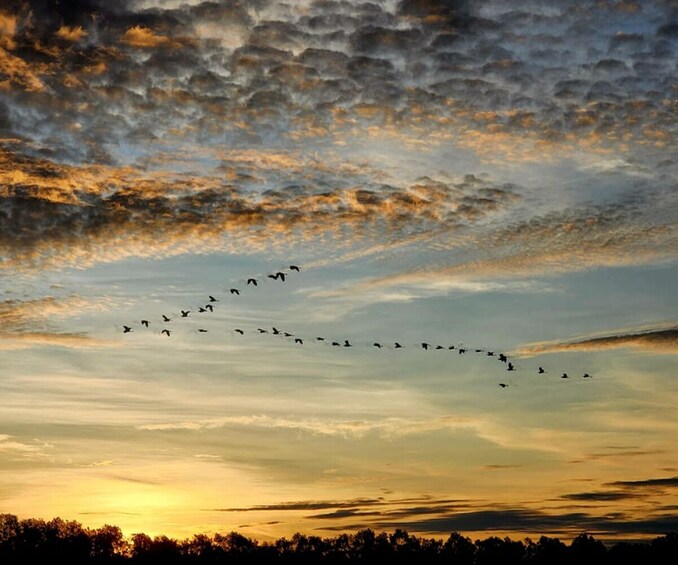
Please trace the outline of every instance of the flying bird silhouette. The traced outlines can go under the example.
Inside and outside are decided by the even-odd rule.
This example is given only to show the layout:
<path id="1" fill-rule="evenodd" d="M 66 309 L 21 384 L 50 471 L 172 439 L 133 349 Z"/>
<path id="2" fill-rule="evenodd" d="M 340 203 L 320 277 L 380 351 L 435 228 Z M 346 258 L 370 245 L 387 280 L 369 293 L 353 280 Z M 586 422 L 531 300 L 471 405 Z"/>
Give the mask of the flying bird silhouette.
<path id="1" fill-rule="evenodd" d="M 264 333 L 268 333 L 268 331 L 264 329 L 260 328 L 258 328 L 259 333 L 263 334 Z"/>
<path id="2" fill-rule="evenodd" d="M 505 354 L 501 353 L 500 352 L 499 357 L 500 362 L 506 363 L 508 361 L 508 357 Z"/>
<path id="3" fill-rule="evenodd" d="M 499 383 L 499 386 L 502 388 L 507 388 L 509 385 L 505 383 Z"/>
<path id="4" fill-rule="evenodd" d="M 341 344 L 335 341 L 333 341 L 332 344 L 332 346 L 340 346 Z"/>
<path id="5" fill-rule="evenodd" d="M 508 371 L 513 371 L 515 370 L 514 365 L 510 362 L 509 361 L 507 368 Z"/>
<path id="6" fill-rule="evenodd" d="M 277 328 L 273 327 L 272 328 L 272 333 L 275 335 L 279 335 L 281 333 Z"/>
<path id="7" fill-rule="evenodd" d="M 266 276 L 268 277 L 266 278 L 269 278 L 273 280 L 277 280 L 277 273 L 276 275 L 272 274 L 270 274 Z"/>
<path id="8" fill-rule="evenodd" d="M 290 265 L 289 268 L 291 270 L 299 272 L 300 270 L 300 268 L 298 266 L 294 265 Z"/>
<path id="9" fill-rule="evenodd" d="M 343 346 L 346 347 L 352 347 L 352 345 L 350 344 L 348 339 L 345 339 Z"/>
<path id="10" fill-rule="evenodd" d="M 459 348 L 458 351 L 459 354 L 464 354 L 468 351 L 467 350 L 463 348 Z"/>
<path id="11" fill-rule="evenodd" d="M 203 313 L 207 311 L 207 309 L 203 307 L 199 307 L 199 313 Z"/>
<path id="12" fill-rule="evenodd" d="M 592 378 L 592 376 L 587 373 L 584 373 L 584 375 L 582 375 L 582 378 Z"/>
<path id="13" fill-rule="evenodd" d="M 293 334 L 292 334 L 288 332 L 283 332 L 284 337 L 293 337 Z"/>
<path id="14" fill-rule="evenodd" d="M 302 344 L 303 346 L 303 340 L 299 338 L 295 338 L 295 343 Z"/>
<path id="15" fill-rule="evenodd" d="M 211 303 L 212 302 L 218 302 L 220 301 L 211 295 L 208 296 L 208 297 Z"/>
<path id="16" fill-rule="evenodd" d="M 443 350 L 444 348 L 443 346 L 439 345 L 437 345 L 435 349 L 438 350 Z"/>
<path id="17" fill-rule="evenodd" d="M 149 321 L 147 320 L 141 320 L 141 324 L 146 327 L 148 328 L 149 326 Z"/>
<path id="18" fill-rule="evenodd" d="M 198 332 L 203 333 L 207 333 L 208 331 L 209 330 L 205 329 L 200 328 L 199 330 L 198 328 Z"/>
<path id="19" fill-rule="evenodd" d="M 563 379 L 568 379 L 569 377 L 567 373 L 563 373 L 561 377 Z"/>
<path id="20" fill-rule="evenodd" d="M 189 316 L 190 311 L 183 311 L 182 309 L 181 313 L 181 317 L 185 318 Z"/>
<path id="21" fill-rule="evenodd" d="M 238 295 L 240 294 L 239 290 L 235 288 L 231 288 L 230 291 L 231 294 L 234 295 Z"/>
<path id="22" fill-rule="evenodd" d="M 539 366 L 538 369 L 538 374 L 544 374 L 545 372 L 546 371 L 542 368 L 544 367 Z"/>
<path id="23" fill-rule="evenodd" d="M 492 351 L 488 351 L 487 354 L 487 356 L 494 356 L 494 352 Z"/>
<path id="24" fill-rule="evenodd" d="M 452 345 L 448 347 L 448 350 L 453 350 L 456 348 L 454 347 L 456 346 Z"/>
<path id="25" fill-rule="evenodd" d="M 318 341 L 325 341 L 325 338 L 323 337 L 316 337 L 315 339 Z"/>
<path id="26" fill-rule="evenodd" d="M 257 286 L 257 280 L 253 278 L 249 278 L 247 281 L 247 285 L 253 284 L 251 285 Z"/>
<path id="27" fill-rule="evenodd" d="M 206 306 L 205 304 L 205 309 L 209 310 L 211 312 L 215 311 L 214 310 L 212 305 L 211 304 L 207 304 Z"/>
<path id="28" fill-rule="evenodd" d="M 166 334 L 169 338 L 171 334 L 170 330 L 166 329 L 163 329 L 161 332 L 161 334 Z"/>
<path id="29" fill-rule="evenodd" d="M 379 348 L 383 347 L 382 346 L 380 343 L 376 342 L 372 344 L 374 345 L 372 346 Z"/>
<path id="30" fill-rule="evenodd" d="M 163 314 L 162 317 L 164 322 L 167 322 L 171 321 L 171 318 L 170 318 Z"/>
<path id="31" fill-rule="evenodd" d="M 244 335 L 244 331 L 242 329 L 238 329 L 238 328 L 234 330 L 235 332 L 241 334 L 239 335 Z"/>
<path id="32" fill-rule="evenodd" d="M 396 349 L 403 348 L 403 347 L 400 343 L 396 342 L 395 341 L 394 348 Z"/>
<path id="33" fill-rule="evenodd" d="M 421 346 L 424 350 L 428 350 L 429 344 L 424 342 L 422 344 L 421 342 Z"/>
<path id="34" fill-rule="evenodd" d="M 276 278 L 279 278 L 282 282 L 286 282 L 285 281 L 286 274 L 280 271 L 275 274 L 276 276 Z"/>
<path id="35" fill-rule="evenodd" d="M 128 326 L 123 325 L 123 333 L 130 333 L 132 330 L 132 328 Z"/>

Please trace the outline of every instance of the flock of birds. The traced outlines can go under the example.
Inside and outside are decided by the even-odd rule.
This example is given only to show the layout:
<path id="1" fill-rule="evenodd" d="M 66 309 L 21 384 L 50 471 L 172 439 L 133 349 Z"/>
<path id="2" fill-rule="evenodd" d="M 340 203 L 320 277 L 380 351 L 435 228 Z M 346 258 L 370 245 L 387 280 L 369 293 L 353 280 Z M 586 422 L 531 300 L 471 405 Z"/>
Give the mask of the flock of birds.
<path id="1" fill-rule="evenodd" d="M 500 362 L 504 364 L 508 372 L 516 371 L 516 367 L 505 353 L 484 349 L 457 346 L 453 345 L 447 346 L 422 342 L 414 346 L 426 350 L 456 350 L 458 354 L 463 355 L 471 352 L 495 358 Z M 293 340 L 294 344 L 303 345 L 308 339 L 274 327 L 269 329 L 259 327 L 255 329 L 258 334 L 267 334 L 279 336 Z M 287 271 L 281 270 L 271 274 L 267 274 L 265 278 L 284 283 L 287 277 L 292 273 L 302 271 L 298 265 L 290 265 Z M 355 346 L 347 339 L 337 341 L 321 336 L 316 336 L 312 341 L 329 344 L 333 347 L 340 347 L 349 348 Z M 214 312 L 215 304 L 221 301 L 213 295 L 208 295 L 204 305 L 198 307 L 197 312 L 203 314 Z M 260 284 L 260 279 L 249 277 L 244 285 L 256 287 Z M 180 310 L 180 318 L 189 318 L 193 310 Z M 164 326 L 160 333 L 170 338 L 173 330 Z M 125 334 L 132 333 L 135 329 L 131 326 L 123 325 L 121 330 Z M 162 314 L 162 325 L 168 324 L 173 321 L 172 317 Z M 138 323 L 145 328 L 150 328 L 151 320 L 143 319 Z M 372 342 L 371 347 L 381 349 L 388 346 L 380 342 Z M 239 296 L 241 291 L 237 288 L 229 288 L 229 294 Z M 395 341 L 391 349 L 403 349 L 406 347 Z M 234 332 L 240 335 L 245 335 L 245 330 L 238 328 L 233 328 Z M 545 374 L 548 372 L 540 365 L 537 369 L 537 374 Z M 505 382 L 501 382 L 497 384 L 501 388 L 507 388 L 511 385 Z M 570 379 L 569 373 L 563 372 L 560 379 Z M 593 378 L 589 373 L 585 373 L 580 377 L 587 379 Z M 206 328 L 198 328 L 198 333 L 208 333 Z"/>

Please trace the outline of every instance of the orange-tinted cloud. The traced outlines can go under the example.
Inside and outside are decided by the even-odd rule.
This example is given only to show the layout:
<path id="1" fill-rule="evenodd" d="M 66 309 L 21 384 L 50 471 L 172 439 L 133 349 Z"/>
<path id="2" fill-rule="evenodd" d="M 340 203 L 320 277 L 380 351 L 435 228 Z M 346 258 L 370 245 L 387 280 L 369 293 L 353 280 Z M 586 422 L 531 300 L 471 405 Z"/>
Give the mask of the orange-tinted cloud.
<path id="1" fill-rule="evenodd" d="M 357 187 L 317 189 L 313 186 L 300 186 L 293 190 L 250 191 L 241 189 L 218 177 L 165 174 L 161 173 L 141 175 L 133 169 L 97 166 L 72 167 L 0 152 L 0 176 L 6 183 L 0 194 L 4 201 L 4 219 L 0 231 L 0 246 L 6 259 L 0 266 L 18 268 L 73 266 L 85 266 L 132 256 L 155 257 L 224 249 L 257 250 L 272 246 L 286 247 L 320 238 L 329 238 L 348 249 L 363 241 L 396 241 L 405 234 L 448 231 L 493 214 L 517 200 L 512 188 L 483 182 L 444 183 L 425 178 L 407 187 L 379 186 L 370 189 Z M 329 174 L 327 166 L 280 153 L 250 152 L 246 156 L 235 154 L 231 162 L 238 178 L 239 159 L 244 159 L 246 169 L 271 173 L 271 169 L 315 171 L 319 175 Z M 340 172 L 350 174 L 350 167 L 338 166 Z"/>
<path id="2" fill-rule="evenodd" d="M 71 27 L 67 26 L 62 26 L 56 31 L 56 36 L 62 39 L 67 41 L 76 42 L 87 36 L 87 32 L 80 26 L 75 26 Z"/>
<path id="3" fill-rule="evenodd" d="M 54 327 L 54 321 L 60 319 L 80 314 L 88 311 L 105 309 L 105 304 L 90 301 L 74 296 L 59 299 L 51 297 L 23 301 L 19 300 L 7 300 L 0 303 L 0 350 L 8 350 L 23 349 L 41 345 L 48 345 L 71 348 L 92 348 L 118 346 L 113 342 L 91 337 L 85 334 L 78 333 L 62 332 Z"/>
<path id="4" fill-rule="evenodd" d="M 171 44 L 171 40 L 167 37 L 155 33 L 149 28 L 138 25 L 130 28 L 121 36 L 120 41 L 132 47 L 139 48 L 153 48 L 161 46 L 167 46 Z"/>

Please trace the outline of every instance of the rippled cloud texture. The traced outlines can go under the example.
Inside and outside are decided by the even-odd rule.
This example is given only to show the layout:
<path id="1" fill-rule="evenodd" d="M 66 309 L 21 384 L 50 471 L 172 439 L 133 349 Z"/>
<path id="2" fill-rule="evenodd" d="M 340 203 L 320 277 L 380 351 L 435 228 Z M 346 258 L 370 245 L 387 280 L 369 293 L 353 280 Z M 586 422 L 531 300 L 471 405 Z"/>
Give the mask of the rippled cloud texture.
<path id="1" fill-rule="evenodd" d="M 0 340 L 5 366 L 0 390 L 9 407 L 0 418 L 0 501 L 9 512 L 32 516 L 99 517 L 131 529 L 176 535 L 242 526 L 246 534 L 268 538 L 308 529 L 409 528 L 420 532 L 577 533 L 585 528 L 613 537 L 655 535 L 676 525 L 675 393 L 670 382 L 677 349 L 675 288 L 678 241 L 678 9 L 673 1 L 303 0 L 294 3 L 265 0 L 6 0 L 0 8 Z M 509 374 L 486 351 L 514 352 L 515 374 Z M 272 341 L 272 327 L 287 328 L 303 342 Z M 212 316 L 197 316 L 210 294 L 219 298 Z M 281 268 L 290 274 L 285 283 L 265 277 Z M 331 348 L 331 340 L 351 340 L 353 348 Z"/>

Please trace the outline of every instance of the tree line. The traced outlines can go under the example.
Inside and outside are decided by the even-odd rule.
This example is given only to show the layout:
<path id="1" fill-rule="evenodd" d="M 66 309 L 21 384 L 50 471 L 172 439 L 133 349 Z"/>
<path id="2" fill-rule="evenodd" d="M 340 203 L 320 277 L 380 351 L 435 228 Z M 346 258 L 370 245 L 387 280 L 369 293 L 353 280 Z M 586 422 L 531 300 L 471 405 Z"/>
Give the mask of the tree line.
<path id="1" fill-rule="evenodd" d="M 37 519 L 19 520 L 14 514 L 0 514 L 0 563 L 7 565 L 32 562 L 47 563 L 47 559 L 72 565 L 85 564 L 191 564 L 195 563 L 254 564 L 277 563 L 295 565 L 381 564 L 518 565 L 557 565 L 591 563 L 601 565 L 617 563 L 672 564 L 678 561 L 678 532 L 670 533 L 643 543 L 621 541 L 609 547 L 585 532 L 579 535 L 568 545 L 556 538 L 541 536 L 536 542 L 529 538 L 519 541 L 494 536 L 474 541 L 458 533 L 451 533 L 447 539 L 418 537 L 398 528 L 392 533 L 377 533 L 369 529 L 328 538 L 297 533 L 290 538 L 281 538 L 273 542 L 259 542 L 235 532 L 210 535 L 201 534 L 182 540 L 161 536 L 152 537 L 139 532 L 126 539 L 119 527 L 108 525 L 95 529 L 83 527 L 80 523 L 59 518 L 48 521 Z"/>

